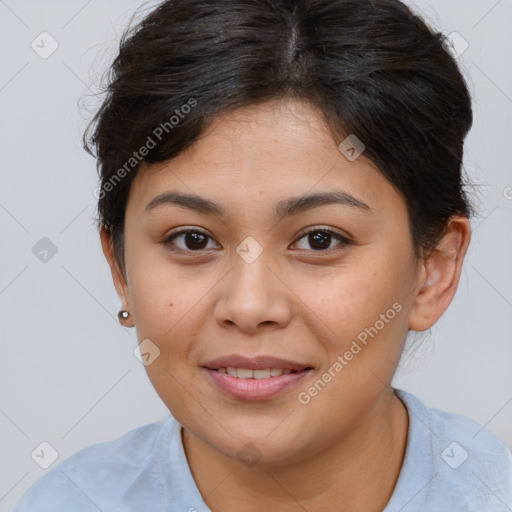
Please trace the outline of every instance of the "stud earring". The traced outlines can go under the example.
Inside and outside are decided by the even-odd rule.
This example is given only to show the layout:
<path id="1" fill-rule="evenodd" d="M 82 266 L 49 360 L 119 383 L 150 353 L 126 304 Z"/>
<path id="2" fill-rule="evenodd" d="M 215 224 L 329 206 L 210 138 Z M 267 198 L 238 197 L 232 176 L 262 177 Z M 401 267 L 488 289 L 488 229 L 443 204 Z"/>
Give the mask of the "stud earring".
<path id="1" fill-rule="evenodd" d="M 130 315 L 129 311 L 125 310 L 120 310 L 118 314 L 118 318 L 121 324 L 122 322 L 123 324 L 123 320 L 126 320 Z"/>

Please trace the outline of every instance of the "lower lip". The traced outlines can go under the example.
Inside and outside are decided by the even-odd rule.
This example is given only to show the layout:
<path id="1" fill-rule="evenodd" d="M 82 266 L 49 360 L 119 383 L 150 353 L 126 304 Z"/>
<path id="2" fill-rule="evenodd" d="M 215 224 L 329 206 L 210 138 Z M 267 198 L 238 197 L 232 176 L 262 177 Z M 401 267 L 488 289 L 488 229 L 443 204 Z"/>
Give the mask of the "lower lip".
<path id="1" fill-rule="evenodd" d="M 212 381 L 223 391 L 227 394 L 233 397 L 245 400 L 260 400 L 270 398 L 294 386 L 307 375 L 313 370 L 306 370 L 294 373 L 286 374 L 279 376 L 261 379 L 244 379 L 232 376 L 213 370 L 207 368 L 203 368 L 209 376 Z"/>

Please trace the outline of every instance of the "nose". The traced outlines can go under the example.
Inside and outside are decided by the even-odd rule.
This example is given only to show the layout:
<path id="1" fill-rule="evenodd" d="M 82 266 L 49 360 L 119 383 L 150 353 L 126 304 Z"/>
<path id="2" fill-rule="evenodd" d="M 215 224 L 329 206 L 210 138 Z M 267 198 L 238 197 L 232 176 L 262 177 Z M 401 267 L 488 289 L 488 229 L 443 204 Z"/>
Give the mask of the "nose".
<path id="1" fill-rule="evenodd" d="M 227 276 L 221 282 L 221 286 L 218 290 L 219 295 L 214 308 L 214 318 L 224 328 L 238 329 L 248 333 L 255 333 L 265 330 L 270 331 L 286 327 L 291 320 L 291 303 L 288 296 L 288 289 L 269 266 L 265 259 L 261 256 L 255 261 L 248 263 L 236 255 L 234 264 Z"/>

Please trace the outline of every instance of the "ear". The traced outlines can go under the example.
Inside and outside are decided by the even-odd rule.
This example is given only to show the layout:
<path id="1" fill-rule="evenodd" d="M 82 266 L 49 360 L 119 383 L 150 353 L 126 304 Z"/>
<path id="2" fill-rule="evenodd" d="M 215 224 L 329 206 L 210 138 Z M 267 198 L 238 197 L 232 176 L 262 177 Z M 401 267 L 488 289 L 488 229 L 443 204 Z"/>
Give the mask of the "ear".
<path id="1" fill-rule="evenodd" d="M 103 253 L 110 267 L 115 288 L 119 297 L 123 304 L 124 309 L 130 309 L 128 287 L 126 279 L 123 272 L 120 268 L 119 265 L 114 256 L 114 250 L 112 236 L 102 227 L 100 230 L 100 236 Z"/>
<path id="2" fill-rule="evenodd" d="M 423 331 L 432 327 L 446 310 L 454 297 L 459 281 L 463 262 L 471 237 L 471 231 L 469 220 L 464 216 L 452 216 L 441 239 L 436 247 L 421 264 L 415 291 L 415 298 L 409 318 L 409 329 L 416 331 Z"/>

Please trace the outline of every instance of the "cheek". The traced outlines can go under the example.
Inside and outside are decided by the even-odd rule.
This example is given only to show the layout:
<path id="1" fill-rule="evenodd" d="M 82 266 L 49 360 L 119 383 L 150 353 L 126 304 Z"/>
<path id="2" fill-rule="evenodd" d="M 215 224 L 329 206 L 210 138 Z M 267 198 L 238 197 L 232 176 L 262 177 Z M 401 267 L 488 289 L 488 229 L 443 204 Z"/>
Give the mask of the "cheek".
<path id="1" fill-rule="evenodd" d="M 144 251 L 140 248 L 133 247 L 127 262 L 130 302 L 133 309 L 135 322 L 140 336 L 158 339 L 164 341 L 176 331 L 180 324 L 190 322 L 201 308 L 201 299 L 213 284 L 212 278 L 207 275 L 197 277 L 197 271 L 191 267 L 173 265 L 160 248 L 148 248 Z"/>
<path id="2" fill-rule="evenodd" d="M 386 255 L 387 249 L 383 247 L 378 258 L 368 253 L 367 257 L 361 256 L 356 264 L 350 265 L 332 275 L 318 281 L 315 286 L 303 291 L 301 295 L 311 311 L 316 314 L 310 316 L 315 325 L 310 328 L 322 336 L 331 361 L 350 350 L 355 340 L 361 348 L 361 352 L 355 345 L 352 352 L 357 352 L 353 359 L 363 360 L 381 358 L 384 352 L 388 365 L 399 357 L 403 341 L 407 332 L 407 318 L 408 302 L 413 297 L 409 294 L 411 262 L 399 259 L 399 255 Z M 377 347 L 370 350 L 370 344 Z"/>

